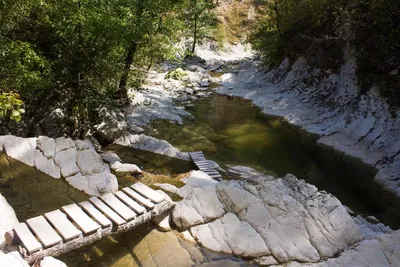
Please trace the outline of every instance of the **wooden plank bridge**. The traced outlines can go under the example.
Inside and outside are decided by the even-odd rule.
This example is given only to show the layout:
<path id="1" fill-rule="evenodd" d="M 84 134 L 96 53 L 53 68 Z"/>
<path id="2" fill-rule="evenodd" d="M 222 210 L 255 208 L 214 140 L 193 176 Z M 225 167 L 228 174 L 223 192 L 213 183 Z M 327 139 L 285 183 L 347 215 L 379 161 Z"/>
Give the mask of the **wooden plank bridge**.
<path id="1" fill-rule="evenodd" d="M 57 210 L 45 213 L 44 216 L 38 216 L 16 225 L 13 230 L 5 234 L 6 241 L 8 245 L 16 245 L 27 262 L 32 263 L 47 256 L 56 256 L 87 245 L 99 240 L 103 237 L 115 233 L 125 232 L 158 216 L 173 207 L 173 202 L 165 198 L 165 195 L 158 192 L 139 182 L 129 187 L 126 187 L 114 194 L 109 193 L 99 197 L 91 197 L 88 201 L 67 205 Z"/>
<path id="2" fill-rule="evenodd" d="M 190 152 L 189 154 L 193 161 L 199 169 L 207 174 L 214 179 L 218 181 L 220 181 L 222 180 L 222 176 L 221 175 L 210 163 L 205 157 L 203 152 L 201 151 L 197 151 L 199 152 Z"/>

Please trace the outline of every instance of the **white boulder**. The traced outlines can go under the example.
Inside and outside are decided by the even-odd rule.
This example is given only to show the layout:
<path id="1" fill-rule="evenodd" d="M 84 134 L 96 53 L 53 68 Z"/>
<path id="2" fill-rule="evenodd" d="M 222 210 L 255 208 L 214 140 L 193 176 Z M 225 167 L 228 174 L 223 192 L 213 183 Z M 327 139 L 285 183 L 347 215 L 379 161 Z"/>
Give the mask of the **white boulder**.
<path id="1" fill-rule="evenodd" d="M 8 135 L 9 136 L 4 136 L 3 143 L 4 149 L 7 155 L 24 163 L 28 165 L 33 167 L 34 165 L 34 152 L 36 148 L 36 139 L 28 138 L 24 138 Z"/>
<path id="2" fill-rule="evenodd" d="M 56 147 L 55 140 L 52 138 L 51 138 L 44 136 L 40 136 L 37 140 L 37 147 L 43 154 L 46 158 L 54 158 L 55 154 Z"/>
<path id="3" fill-rule="evenodd" d="M 140 168 L 136 165 L 135 164 L 123 163 L 116 161 L 110 165 L 111 169 L 117 174 L 121 175 L 128 174 L 141 174 L 142 172 Z"/>
<path id="4" fill-rule="evenodd" d="M 67 265 L 61 261 L 56 259 L 52 257 L 45 257 L 40 263 L 41 265 L 39 266 L 44 267 L 67 267 Z"/>
<path id="5" fill-rule="evenodd" d="M 306 262 L 317 262 L 323 259 L 332 257 L 356 244 L 365 238 L 359 227 L 336 198 L 324 191 L 319 192 L 316 187 L 308 184 L 291 175 L 281 178 L 275 178 L 258 173 L 254 170 L 241 168 L 240 173 L 249 171 L 248 177 L 251 182 L 233 180 L 216 183 L 212 180 L 199 179 L 200 172 L 192 172 L 189 178 L 181 180 L 187 184 L 183 188 L 175 189 L 178 195 L 185 196 L 184 200 L 177 203 L 172 214 L 172 219 L 179 229 L 189 229 L 195 239 L 205 246 L 213 250 L 225 252 L 246 257 L 270 257 L 281 263 L 293 261 Z"/>
<path id="6" fill-rule="evenodd" d="M 45 157 L 40 150 L 35 150 L 34 153 L 34 163 L 36 168 L 41 171 L 56 179 L 61 178 L 60 169 L 60 167 L 56 166 L 53 159 Z"/>
<path id="7" fill-rule="evenodd" d="M 77 151 L 75 147 L 64 150 L 63 150 L 57 153 L 54 160 L 56 164 L 60 167 L 62 176 L 67 177 L 75 174 L 81 171 L 76 163 L 76 162 Z"/>
<path id="8" fill-rule="evenodd" d="M 18 224 L 19 222 L 13 209 L 8 203 L 6 199 L 0 194 L 0 248 L 2 248 L 2 246 L 5 240 L 4 238 L 4 234 L 8 231 L 12 229 L 14 225 Z M 1 259 L 0 262 L 1 264 Z"/>
<path id="9" fill-rule="evenodd" d="M 0 266 L 9 267 L 30 267 L 30 265 L 24 260 L 19 252 L 16 251 L 5 254 L 0 252 Z"/>

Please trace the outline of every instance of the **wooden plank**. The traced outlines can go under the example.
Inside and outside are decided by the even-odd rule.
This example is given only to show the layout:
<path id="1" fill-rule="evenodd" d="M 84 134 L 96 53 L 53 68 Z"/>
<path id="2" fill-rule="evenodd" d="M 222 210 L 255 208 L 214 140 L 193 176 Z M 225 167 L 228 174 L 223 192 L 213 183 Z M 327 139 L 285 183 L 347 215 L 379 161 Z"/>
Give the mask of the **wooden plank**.
<path id="1" fill-rule="evenodd" d="M 207 171 L 203 171 L 206 172 L 208 174 L 218 174 L 220 173 L 214 170 L 205 170 Z"/>
<path id="2" fill-rule="evenodd" d="M 115 193 L 115 195 L 131 208 L 138 214 L 141 214 L 145 212 L 146 211 L 145 207 L 142 206 L 124 193 L 125 192 L 119 191 Z"/>
<path id="3" fill-rule="evenodd" d="M 163 201 L 165 199 L 165 195 L 162 194 L 139 182 L 134 184 L 130 187 L 132 188 L 139 193 L 149 199 L 153 202 L 155 203 L 159 203 Z"/>
<path id="4" fill-rule="evenodd" d="M 119 215 L 106 205 L 106 204 L 96 197 L 92 197 L 88 199 L 94 206 L 100 210 L 110 219 L 119 226 L 120 225 L 124 224 L 126 221 L 122 218 Z"/>
<path id="5" fill-rule="evenodd" d="M 101 195 L 101 199 L 107 204 L 115 211 L 124 219 L 127 221 L 128 221 L 136 217 L 136 213 L 128 207 L 111 193 L 108 193 L 102 196 Z"/>
<path id="6" fill-rule="evenodd" d="M 100 225 L 94 221 L 76 204 L 69 204 L 71 205 L 63 206 L 62 209 L 79 227 L 84 233 L 85 235 L 93 232 L 100 228 Z"/>
<path id="7" fill-rule="evenodd" d="M 39 216 L 27 220 L 27 223 L 32 230 L 37 236 L 45 248 L 55 245 L 62 242 L 62 239 L 50 225 L 43 216 Z"/>
<path id="8" fill-rule="evenodd" d="M 198 169 L 201 169 L 199 170 L 212 172 L 217 172 L 215 169 L 211 168 L 206 168 L 202 167 Z"/>
<path id="9" fill-rule="evenodd" d="M 105 228 L 108 227 L 112 225 L 111 221 L 105 216 L 97 209 L 90 203 L 87 201 L 83 201 L 85 202 L 80 202 L 79 205 L 103 227 L 101 228 Z"/>
<path id="10" fill-rule="evenodd" d="M 68 220 L 66 215 L 62 212 L 60 210 L 57 210 L 43 214 L 48 219 L 55 229 L 57 229 L 65 241 L 68 241 L 78 237 L 82 235 L 82 232 L 75 227 L 72 223 L 72 222 Z"/>
<path id="11" fill-rule="evenodd" d="M 154 208 L 155 204 L 150 201 L 137 193 L 135 191 L 128 187 L 126 187 L 122 189 L 126 194 L 135 200 L 139 203 L 143 205 L 147 208 L 151 209 Z"/>
<path id="12" fill-rule="evenodd" d="M 209 164 L 211 163 L 207 160 L 202 160 L 204 161 L 197 161 L 196 164 Z"/>
<path id="13" fill-rule="evenodd" d="M 201 165 L 197 164 L 197 167 L 202 168 L 215 169 L 214 167 L 208 164 Z"/>
<path id="14" fill-rule="evenodd" d="M 28 227 L 25 223 L 20 223 L 14 226 L 14 230 L 18 237 L 21 241 L 24 246 L 30 254 L 41 249 L 42 247 L 35 237 L 31 232 Z"/>
<path id="15" fill-rule="evenodd" d="M 211 164 L 207 162 L 208 163 L 204 162 L 205 163 L 201 162 L 196 162 L 196 165 L 199 166 L 213 166 Z"/>

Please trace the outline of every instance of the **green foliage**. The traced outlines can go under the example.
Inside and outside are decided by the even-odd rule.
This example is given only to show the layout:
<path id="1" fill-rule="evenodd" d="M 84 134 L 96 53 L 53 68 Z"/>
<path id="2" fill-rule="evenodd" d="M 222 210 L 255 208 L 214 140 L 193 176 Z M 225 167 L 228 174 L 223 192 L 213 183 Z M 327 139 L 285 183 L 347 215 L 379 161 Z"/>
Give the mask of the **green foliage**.
<path id="1" fill-rule="evenodd" d="M 21 121 L 21 116 L 25 111 L 20 107 L 24 104 L 22 100 L 20 100 L 20 95 L 16 93 L 2 93 L 4 94 L 0 94 L 0 118 L 4 118 L 6 117 L 17 122 Z"/>
<path id="2" fill-rule="evenodd" d="M 357 0 L 353 1 L 337 0 L 258 0 L 258 11 L 263 14 L 262 18 L 253 25 L 251 40 L 254 49 L 260 53 L 266 65 L 271 66 L 277 65 L 285 57 L 295 58 L 301 55 L 306 56 L 314 66 L 327 69 L 338 69 L 342 63 L 344 42 L 349 42 L 355 50 L 357 59 L 358 75 L 365 91 L 375 84 L 379 84 L 381 93 L 389 98 L 390 102 L 400 104 L 400 79 L 389 75 L 390 71 L 400 67 L 400 2 L 396 0 Z"/>
<path id="3" fill-rule="evenodd" d="M 194 55 L 197 42 L 205 38 L 211 38 L 214 30 L 218 24 L 218 20 L 216 16 L 213 12 L 213 10 L 216 6 L 213 1 L 205 0 L 186 0 L 184 12 L 183 16 L 186 23 L 186 29 L 187 27 L 186 35 L 192 39 L 192 47 L 190 51 Z"/>
<path id="4" fill-rule="evenodd" d="M 75 126 L 76 135 L 81 135 L 90 127 L 90 122 L 97 119 L 96 110 L 100 105 L 115 105 L 112 97 L 117 89 L 126 64 L 124 59 L 133 42 L 137 43 L 137 48 L 132 59 L 132 64 L 127 71 L 133 70 L 128 77 L 132 86 L 138 86 L 143 80 L 144 69 L 161 60 L 172 59 L 177 51 L 173 46 L 182 34 L 184 23 L 181 19 L 182 1 L 168 0 L 126 0 L 104 1 L 74 0 L 2 0 L 0 4 L 0 92 L 17 92 L 28 108 L 41 105 L 43 101 L 62 104 L 71 112 L 70 117 Z M 18 113 L 11 111 L 12 119 L 19 119 Z"/>
<path id="5" fill-rule="evenodd" d="M 181 80 L 188 75 L 182 68 L 178 68 L 174 70 L 172 70 L 166 74 L 165 79 L 168 79 Z"/>

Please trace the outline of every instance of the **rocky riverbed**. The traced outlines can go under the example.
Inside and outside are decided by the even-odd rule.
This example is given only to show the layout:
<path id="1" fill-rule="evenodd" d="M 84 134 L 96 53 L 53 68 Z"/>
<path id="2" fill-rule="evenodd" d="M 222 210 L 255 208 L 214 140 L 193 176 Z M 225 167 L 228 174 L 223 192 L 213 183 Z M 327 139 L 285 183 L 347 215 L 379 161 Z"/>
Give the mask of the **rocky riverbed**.
<path id="1" fill-rule="evenodd" d="M 155 230 L 143 231 L 147 234 L 129 245 L 125 256 L 111 259 L 109 264 L 156 266 L 217 266 L 222 263 L 237 266 L 252 264 L 267 266 L 400 266 L 400 232 L 389 228 L 372 216 L 362 217 L 343 205 L 336 197 L 290 174 L 283 177 L 270 176 L 247 167 L 237 166 L 228 168 L 228 179 L 218 183 L 201 171 L 193 171 L 178 178 L 179 182 L 155 184 L 161 189 L 177 196 L 177 204 L 172 213 L 153 223 L 166 234 Z M 260 69 L 257 62 L 248 58 L 252 54 L 239 47 L 235 47 L 235 61 L 229 61 L 229 54 L 215 56 L 208 50 L 199 50 L 208 61 L 193 58 L 182 65 L 165 64 L 160 71 L 150 71 L 148 83 L 140 90 L 129 90 L 133 101 L 122 111 L 101 110 L 103 122 L 96 126 L 96 136 L 102 141 L 153 152 L 188 161 L 188 153 L 180 151 L 168 143 L 144 134 L 145 128 L 158 118 L 177 124 L 185 123 L 182 118 L 192 116 L 189 112 L 195 100 L 212 94 L 211 87 L 220 93 L 250 99 L 266 113 L 280 116 L 309 132 L 319 136 L 318 143 L 359 159 L 379 170 L 373 182 L 388 191 L 397 206 L 399 198 L 400 123 L 374 89 L 362 95 L 358 92 L 354 61 L 347 53 L 345 63 L 338 73 L 323 72 L 309 67 L 305 58 L 300 58 L 295 62 L 284 61 L 279 68 L 266 72 Z M 74 140 L 63 137 L 54 139 L 46 137 L 28 138 L 0 136 L 0 148 L 6 155 L 42 172 L 55 179 L 59 179 L 92 196 L 118 190 L 117 174 L 142 172 L 133 162 L 125 163 L 114 153 L 99 153 L 100 147 L 88 140 Z M 16 215 L 5 199 L 0 198 L 0 237 L 18 221 Z M 206 249 L 239 257 L 244 260 L 218 258 L 212 261 L 195 244 L 184 248 L 183 239 L 196 242 Z M 22 266 L 26 265 L 17 253 L 0 254 L 0 262 L 11 266 L 17 262 Z M 166 75 L 179 67 L 184 74 L 182 79 L 166 79 Z M 49 257 L 42 261 L 42 266 L 66 266 L 61 262 Z M 171 260 L 172 251 L 181 251 L 180 256 Z M 153 253 L 156 248 L 171 253 Z"/>

